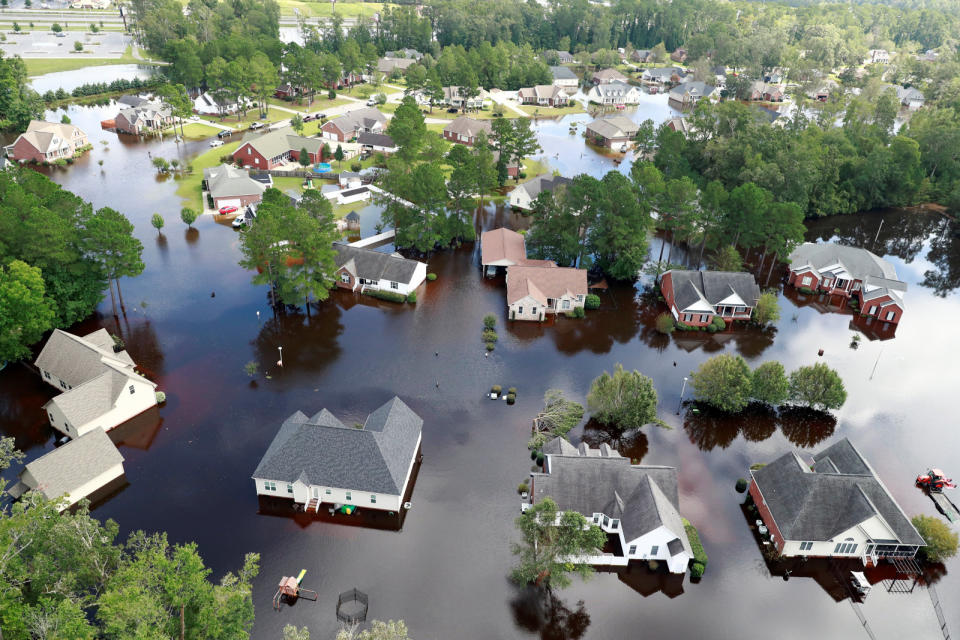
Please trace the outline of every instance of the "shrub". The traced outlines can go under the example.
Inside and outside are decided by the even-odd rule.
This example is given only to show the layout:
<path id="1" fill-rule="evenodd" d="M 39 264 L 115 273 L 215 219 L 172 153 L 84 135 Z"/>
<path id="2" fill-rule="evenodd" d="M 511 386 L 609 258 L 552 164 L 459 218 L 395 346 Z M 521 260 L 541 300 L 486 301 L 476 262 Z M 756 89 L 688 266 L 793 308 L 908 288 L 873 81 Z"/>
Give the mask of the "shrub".
<path id="1" fill-rule="evenodd" d="M 428 273 L 426 277 L 428 281 L 434 281 L 437 279 L 437 275 L 434 273 Z"/>
<path id="2" fill-rule="evenodd" d="M 696 330 L 696 328 L 679 321 L 677 322 L 676 323 L 676 328 L 682 331 L 685 331 Z"/>
<path id="3" fill-rule="evenodd" d="M 736 482 L 735 488 L 738 493 L 744 493 L 747 489 L 748 485 L 747 480 L 743 478 L 739 478 Z"/>
<path id="4" fill-rule="evenodd" d="M 408 299 L 404 295 L 390 291 L 376 290 L 368 290 L 363 292 L 364 294 L 376 298 L 389 301 L 401 303 L 405 302 Z"/>
<path id="5" fill-rule="evenodd" d="M 708 562 L 708 558 L 704 548 L 700 540 L 698 532 L 694 526 L 685 518 L 682 519 L 687 536 L 689 540 L 692 552 L 694 557 L 690 565 L 691 575 L 692 578 L 698 578 L 702 577 Z"/>
<path id="6" fill-rule="evenodd" d="M 166 399 L 166 397 L 165 393 L 161 391 L 157 391 L 156 393 L 155 391 L 155 397 L 157 404 L 161 404 L 165 403 Z"/>
<path id="7" fill-rule="evenodd" d="M 517 391 L 516 387 L 511 387 L 509 388 L 508 389 L 508 394 L 511 394 L 516 395 Z"/>
<path id="8" fill-rule="evenodd" d="M 528 484 L 524 482 L 519 484 L 517 489 L 520 494 L 526 493 L 529 489 Z"/>
<path id="9" fill-rule="evenodd" d="M 726 323 L 722 317 L 718 316 L 714 316 L 711 322 L 711 326 L 715 327 L 714 331 L 722 331 L 726 329 Z"/>
<path id="10" fill-rule="evenodd" d="M 362 166 L 360 162 L 354 162 L 350 164 L 351 171 L 352 171 L 356 173 L 360 172 L 362 168 Z"/>
<path id="11" fill-rule="evenodd" d="M 495 330 L 491 329 L 484 329 L 482 333 L 482 338 L 484 342 L 492 342 L 494 343 L 498 341 L 498 335 Z"/>
<path id="12" fill-rule="evenodd" d="M 761 325 L 765 326 L 780 319 L 780 310 L 776 293 L 766 292 L 760 296 L 754 309 L 753 316 L 754 321 Z"/>
<path id="13" fill-rule="evenodd" d="M 495 348 L 495 343 L 491 342 L 487 342 L 485 345 L 487 351 L 493 351 Z"/>
<path id="14" fill-rule="evenodd" d="M 336 92 L 332 89 L 328 91 L 327 96 L 329 100 L 334 100 L 336 97 Z"/>
<path id="15" fill-rule="evenodd" d="M 716 333 L 717 332 L 717 328 L 714 324 L 710 323 L 712 324 L 705 326 L 707 327 L 701 327 L 701 330 L 706 329 L 708 332 L 712 333 Z"/>
<path id="16" fill-rule="evenodd" d="M 411 303 L 416 303 L 417 301 L 417 297 L 415 292 L 410 292 L 406 297 L 406 302 Z"/>
<path id="17" fill-rule="evenodd" d="M 610 426 L 621 432 L 640 427 L 657 420 L 657 393 L 650 378 L 636 371 L 627 371 L 618 362 L 612 375 L 606 371 L 592 381 L 587 398 L 588 406 L 597 420 L 602 423 Z"/>
<path id="18" fill-rule="evenodd" d="M 515 403 L 516 396 L 517 395 L 508 393 L 506 397 L 506 400 L 507 404 L 511 405 Z"/>
<path id="19" fill-rule="evenodd" d="M 496 317 L 492 314 L 486 314 L 483 319 L 484 326 L 488 329 L 493 329 L 496 324 Z"/>
<path id="20" fill-rule="evenodd" d="M 577 318 L 584 318 L 585 316 L 585 311 L 583 307 L 577 307 L 573 310 L 572 315 L 572 317 Z"/>
<path id="21" fill-rule="evenodd" d="M 536 458 L 536 464 L 542 466 L 544 462 L 544 454 L 538 450 Z"/>
<path id="22" fill-rule="evenodd" d="M 502 391 L 502 386 L 500 385 L 493 385 L 491 388 L 491 392 L 499 395 Z"/>
<path id="23" fill-rule="evenodd" d="M 253 377 L 256 373 L 258 369 L 258 363 L 252 360 L 247 362 L 244 366 L 244 371 L 249 377 Z"/>
<path id="24" fill-rule="evenodd" d="M 594 294 L 588 294 L 585 299 L 585 308 L 589 310 L 593 310 L 599 308 L 601 301 L 598 295 Z"/>
<path id="25" fill-rule="evenodd" d="M 834 409 L 840 408 L 845 402 L 847 394 L 839 374 L 824 363 L 817 363 L 810 366 L 803 366 L 792 372 L 789 381 L 789 398 L 793 403 L 819 410 Z"/>

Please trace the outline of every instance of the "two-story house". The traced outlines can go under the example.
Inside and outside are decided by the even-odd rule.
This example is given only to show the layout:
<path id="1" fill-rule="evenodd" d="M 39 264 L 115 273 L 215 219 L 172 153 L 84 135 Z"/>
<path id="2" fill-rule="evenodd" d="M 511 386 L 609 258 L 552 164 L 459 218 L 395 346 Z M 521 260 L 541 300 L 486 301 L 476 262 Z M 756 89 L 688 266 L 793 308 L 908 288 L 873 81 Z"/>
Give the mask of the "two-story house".
<path id="1" fill-rule="evenodd" d="M 689 326 L 708 326 L 715 317 L 720 317 L 727 323 L 734 321 L 748 321 L 761 293 L 753 275 L 749 273 L 739 272 L 669 270 L 662 275 L 660 286 L 665 301 L 675 319 Z"/>

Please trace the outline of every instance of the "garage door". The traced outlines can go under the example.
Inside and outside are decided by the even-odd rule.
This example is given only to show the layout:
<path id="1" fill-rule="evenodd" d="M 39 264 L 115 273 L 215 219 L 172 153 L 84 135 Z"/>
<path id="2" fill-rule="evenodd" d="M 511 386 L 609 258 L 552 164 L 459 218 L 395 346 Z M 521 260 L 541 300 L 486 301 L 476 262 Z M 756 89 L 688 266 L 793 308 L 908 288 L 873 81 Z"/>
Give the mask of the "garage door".
<path id="1" fill-rule="evenodd" d="M 234 199 L 219 199 L 217 209 L 229 206 L 234 206 L 239 209 L 241 206 L 241 200 L 238 198 Z"/>

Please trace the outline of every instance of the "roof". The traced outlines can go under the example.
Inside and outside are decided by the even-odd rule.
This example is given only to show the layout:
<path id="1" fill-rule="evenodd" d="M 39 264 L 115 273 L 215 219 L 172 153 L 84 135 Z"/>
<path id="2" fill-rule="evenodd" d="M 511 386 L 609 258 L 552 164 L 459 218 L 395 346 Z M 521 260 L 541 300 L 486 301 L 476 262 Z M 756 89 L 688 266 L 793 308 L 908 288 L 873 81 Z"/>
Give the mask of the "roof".
<path id="1" fill-rule="evenodd" d="M 607 139 L 624 137 L 631 138 L 637 133 L 639 129 L 638 125 L 629 118 L 622 115 L 613 115 L 599 118 L 586 125 L 587 130 L 595 134 Z"/>
<path id="2" fill-rule="evenodd" d="M 543 452 L 548 456 L 545 473 L 533 473 L 534 500 L 551 497 L 561 510 L 574 510 L 589 518 L 596 512 L 620 520 L 625 540 L 629 542 L 663 525 L 677 536 L 681 549 L 692 553 L 678 508 L 679 504 L 677 469 L 665 466 L 631 465 L 629 460 L 605 444 L 595 450 L 582 443 L 578 449 L 569 444 L 550 442 Z M 674 545 L 670 554 L 679 553 Z"/>
<path id="3" fill-rule="evenodd" d="M 403 70 L 405 70 L 417 62 L 417 60 L 413 58 L 397 58 L 383 57 L 378 60 L 377 65 L 378 72 L 387 73 L 391 73 L 396 68 Z"/>
<path id="4" fill-rule="evenodd" d="M 562 88 L 555 85 L 538 85 L 531 87 L 520 88 L 518 92 L 518 97 L 523 98 L 530 97 L 538 99 L 556 99 L 562 96 L 569 97 L 567 93 Z"/>
<path id="5" fill-rule="evenodd" d="M 593 74 L 592 79 L 593 77 L 594 82 L 602 83 L 606 83 L 614 81 L 625 83 L 628 79 L 624 74 L 612 68 L 607 68 Z"/>
<path id="6" fill-rule="evenodd" d="M 677 310 L 683 311 L 695 305 L 699 301 L 706 301 L 712 308 L 734 295 L 747 306 L 754 306 L 761 293 L 753 275 L 745 272 L 670 270 L 671 278 Z"/>
<path id="7" fill-rule="evenodd" d="M 246 170 L 236 168 L 225 164 L 215 167 L 204 168 L 204 179 L 207 183 L 212 198 L 221 198 L 262 194 L 269 185 L 266 183 L 251 177 Z"/>
<path id="8" fill-rule="evenodd" d="M 481 234 L 481 264 L 486 265 L 498 262 L 506 264 L 522 264 L 526 259 L 525 239 L 523 235 L 514 231 L 502 227 L 497 229 L 486 231 Z"/>
<path id="9" fill-rule="evenodd" d="M 389 135 L 375 133 L 363 132 L 359 134 L 357 141 L 360 145 L 364 145 L 386 147 L 391 148 L 397 146 Z"/>
<path id="10" fill-rule="evenodd" d="M 134 363 L 126 351 L 114 352 L 113 348 L 114 342 L 111 336 L 104 328 L 81 337 L 55 328 L 35 361 L 35 365 L 40 369 L 51 373 L 71 386 L 77 386 L 103 373 L 105 369 L 104 362 L 113 362 L 120 367 L 133 367 Z"/>
<path id="11" fill-rule="evenodd" d="M 422 419 L 398 398 L 394 397 L 368 416 L 362 428 L 347 427 L 325 408 L 309 419 L 302 411 L 296 412 L 283 423 L 254 472 L 253 477 L 291 483 L 301 479 L 305 484 L 396 495 L 401 495 L 409 468 L 416 454 L 423 423 Z"/>
<path id="12" fill-rule="evenodd" d="M 883 522 L 897 543 L 923 546 L 924 541 L 863 456 L 848 439 L 844 438 L 816 455 L 812 468 L 795 453 L 787 453 L 760 469 L 751 473 L 782 535 L 789 540 L 812 541 L 826 541 L 876 516 Z"/>
<path id="13" fill-rule="evenodd" d="M 553 76 L 554 80 L 578 80 L 577 76 L 569 67 L 561 66 L 551 66 L 550 69 Z"/>
<path id="14" fill-rule="evenodd" d="M 148 102 L 150 99 L 136 95 L 123 95 L 116 100 L 116 103 L 131 107 L 136 107 Z"/>
<path id="15" fill-rule="evenodd" d="M 409 58 L 418 60 L 424 55 L 415 49 L 409 48 L 403 48 L 398 50 L 385 52 L 385 58 L 399 58 L 398 54 L 403 54 L 403 58 Z"/>
<path id="16" fill-rule="evenodd" d="M 482 131 L 486 132 L 488 136 L 492 133 L 492 126 L 488 120 L 478 120 L 464 116 L 460 116 L 444 127 L 443 131 L 459 135 L 463 135 L 469 137 L 475 137 Z"/>
<path id="17" fill-rule="evenodd" d="M 158 117 L 165 118 L 171 116 L 171 108 L 159 102 L 157 102 L 141 99 L 139 103 L 120 110 L 119 114 L 124 116 L 129 123 L 134 124 L 141 120 L 152 120 Z"/>
<path id="18" fill-rule="evenodd" d="M 377 109 L 373 107 L 364 107 L 349 112 L 324 124 L 323 126 L 330 125 L 336 126 L 341 132 L 354 132 L 358 130 L 373 129 L 378 123 L 383 126 L 387 121 L 386 116 Z"/>
<path id="19" fill-rule="evenodd" d="M 542 304 L 547 305 L 547 298 L 559 298 L 565 295 L 584 295 L 588 294 L 587 279 L 587 271 L 582 269 L 552 266 L 538 266 L 515 265 L 507 267 L 507 303 L 512 304 L 528 295 Z"/>
<path id="20" fill-rule="evenodd" d="M 27 130 L 16 139 L 25 139 L 42 154 L 62 147 L 64 141 L 72 144 L 72 139 L 75 134 L 85 136 L 82 130 L 72 124 L 54 123 L 36 120 L 32 120 L 29 124 Z"/>
<path id="21" fill-rule="evenodd" d="M 846 246 L 833 243 L 803 243 L 790 254 L 790 270 L 795 271 L 808 267 L 819 273 L 841 268 L 854 278 L 864 281 L 870 276 L 884 279 L 890 283 L 896 283 L 905 291 L 908 285 L 898 280 L 895 268 L 890 262 L 863 248 Z"/>
<path id="22" fill-rule="evenodd" d="M 377 281 L 381 279 L 396 282 L 410 283 L 414 276 L 415 271 L 420 262 L 413 260 L 407 259 L 396 253 L 392 254 L 383 253 L 369 248 L 357 247 L 335 242 L 334 247 L 337 253 L 336 260 L 337 268 L 345 268 L 357 277 Z"/>
<path id="23" fill-rule="evenodd" d="M 531 200 L 535 199 L 541 192 L 548 191 L 552 191 L 559 186 L 565 185 L 571 183 L 572 179 L 560 176 L 554 176 L 550 174 L 543 174 L 517 186 L 514 190 L 522 190 L 526 192 Z"/>
<path id="24" fill-rule="evenodd" d="M 636 92 L 637 89 L 631 85 L 621 82 L 600 83 L 590 91 L 597 94 L 602 97 L 618 97 L 625 96 L 631 92 Z"/>
<path id="25" fill-rule="evenodd" d="M 690 96 L 695 98 L 704 97 L 708 97 L 712 95 L 716 92 L 716 87 L 701 81 L 691 81 L 678 85 L 670 90 L 670 97 L 677 99 L 686 96 Z"/>
<path id="26" fill-rule="evenodd" d="M 648 69 L 643 72 L 643 76 L 649 78 L 660 78 L 668 80 L 675 74 L 682 78 L 685 76 L 685 72 L 681 69 L 677 67 L 664 67 L 660 68 L 654 68 Z"/>
<path id="27" fill-rule="evenodd" d="M 351 210 L 347 215 L 346 213 L 345 219 L 349 221 L 358 221 L 360 220 L 360 216 L 355 210 Z"/>
<path id="28" fill-rule="evenodd" d="M 291 151 L 299 151 L 305 147 L 310 154 L 317 154 L 322 150 L 324 143 L 323 139 L 303 137 L 295 134 L 293 129 L 288 126 L 263 134 L 248 132 L 243 138 L 240 148 L 249 143 L 251 147 L 268 160 Z"/>
<path id="29" fill-rule="evenodd" d="M 27 471 L 36 482 L 36 486 L 31 488 L 37 490 L 50 500 L 69 494 L 124 461 L 124 458 L 104 431 L 97 428 L 27 464 L 21 476 Z M 70 496 L 73 501 L 86 496 Z"/>

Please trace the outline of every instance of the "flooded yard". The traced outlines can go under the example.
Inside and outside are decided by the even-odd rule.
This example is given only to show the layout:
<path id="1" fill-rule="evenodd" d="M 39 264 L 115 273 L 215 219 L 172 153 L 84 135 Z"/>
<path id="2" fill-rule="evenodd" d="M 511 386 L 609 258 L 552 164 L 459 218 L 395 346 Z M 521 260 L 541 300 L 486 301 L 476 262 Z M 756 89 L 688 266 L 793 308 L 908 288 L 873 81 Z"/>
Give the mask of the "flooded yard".
<path id="1" fill-rule="evenodd" d="M 478 245 L 430 255 L 428 270 L 438 275 L 412 305 L 399 305 L 336 291 L 307 316 L 301 310 L 273 315 L 264 288 L 250 285 L 251 274 L 239 268 L 238 232 L 203 216 L 191 232 L 179 220 L 175 181 L 155 171 L 148 155 L 187 158 L 206 149 L 206 143 L 125 139 L 98 129 L 110 109 L 71 108 L 69 117 L 89 134 L 96 149 L 70 168 L 50 170 L 51 177 L 97 206 L 113 206 L 130 216 L 144 245 L 145 273 L 122 284 L 130 313 L 117 324 L 109 314 L 109 301 L 75 333 L 103 327 L 122 336 L 131 355 L 168 396 L 166 405 L 130 428 L 121 446 L 129 484 L 95 508 L 96 517 L 117 519 L 123 536 L 136 529 L 167 531 L 174 542 L 194 540 L 217 576 L 238 565 L 245 551 L 261 552 L 261 573 L 255 584 L 256 638 L 276 639 L 285 624 L 308 625 L 316 638 L 333 637 L 337 594 L 355 587 L 369 594 L 371 619 L 404 619 L 416 638 L 753 638 L 867 638 L 862 622 L 822 568 L 811 566 L 783 580 L 783 567 L 766 565 L 733 484 L 754 463 L 770 461 L 789 449 L 817 450 L 846 435 L 860 448 L 908 514 L 935 514 L 933 503 L 912 485 L 916 474 L 934 465 L 960 476 L 960 436 L 952 406 L 960 338 L 944 321 L 960 314 L 960 225 L 933 213 L 893 211 L 811 221 L 808 240 L 854 242 L 892 260 L 908 287 L 905 316 L 894 336 L 868 336 L 852 349 L 851 314 L 826 302 L 780 293 L 782 316 L 774 330 L 738 329 L 716 334 L 657 334 L 653 322 L 664 307 L 639 287 L 620 284 L 604 296 L 604 308 L 579 321 L 562 318 L 544 325 L 507 322 L 503 281 L 481 277 Z M 515 488 L 529 473 L 528 430 L 546 389 L 558 388 L 583 403 L 592 378 L 620 362 L 653 378 L 660 397 L 659 415 L 672 429 L 649 427 L 617 441 L 590 424 L 571 433 L 574 441 L 608 442 L 646 463 L 678 466 L 681 512 L 697 526 L 711 562 L 700 584 L 635 568 L 619 574 L 603 573 L 560 593 L 551 606 L 507 581 L 519 499 Z M 423 418 L 423 459 L 400 531 L 292 519 L 261 512 L 250 475 L 283 420 L 298 409 L 311 414 L 325 407 L 346 422 L 359 419 L 396 394 Z M 677 413 L 683 377 L 714 353 L 740 353 L 753 365 L 776 358 L 789 369 L 821 360 L 840 371 L 850 398 L 833 420 L 751 414 L 734 419 Z M 52 448 L 54 436 L 40 407 L 54 392 L 22 366 L 0 371 L 0 429 L 33 459 Z M 926 589 L 894 594 L 876 583 L 862 610 L 876 638 L 942 638 Z M 565 121 L 537 123 L 551 166 L 571 175 L 581 170 L 598 176 L 613 165 L 582 163 Z M 319 600 L 272 611 L 270 602 L 279 578 L 307 568 L 306 586 L 319 592 Z M 951 631 L 960 633 L 960 562 L 956 558 L 934 576 Z M 500 208 L 477 213 L 476 228 L 527 227 L 528 221 Z M 488 358 L 480 338 L 483 316 L 496 313 L 501 340 Z M 516 405 L 492 402 L 483 395 L 493 383 L 519 388 Z M 156 210 L 168 219 L 161 236 L 148 223 Z M 365 236 L 376 221 L 375 207 L 362 212 Z M 252 383 L 242 367 L 252 359 L 261 366 Z M 772 273 L 771 286 L 781 287 L 783 270 Z M 275 365 L 280 345 L 285 367 Z"/>

